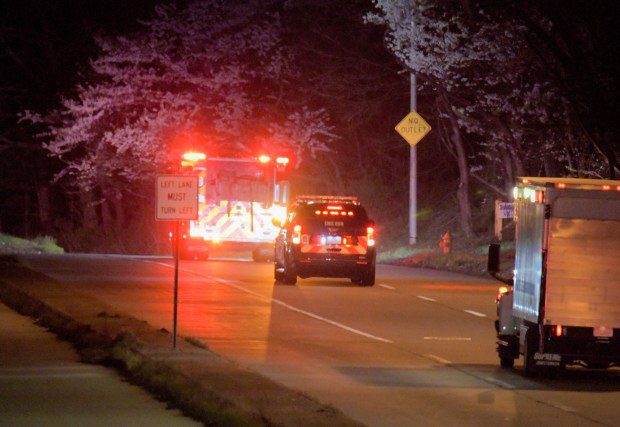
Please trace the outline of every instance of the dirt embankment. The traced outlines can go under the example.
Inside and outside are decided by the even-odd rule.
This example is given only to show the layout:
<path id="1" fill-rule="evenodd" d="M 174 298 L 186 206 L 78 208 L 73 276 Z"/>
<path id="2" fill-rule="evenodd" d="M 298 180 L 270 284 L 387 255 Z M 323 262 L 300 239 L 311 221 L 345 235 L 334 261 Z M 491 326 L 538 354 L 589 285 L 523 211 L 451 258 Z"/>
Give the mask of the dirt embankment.
<path id="1" fill-rule="evenodd" d="M 325 405 L 302 393 L 287 388 L 240 366 L 212 352 L 201 342 L 191 337 L 177 340 L 177 350 L 171 350 L 171 334 L 165 329 L 157 330 L 145 322 L 122 313 L 89 296 L 66 291 L 55 280 L 21 266 L 17 257 L 4 255 L 0 260 L 0 299 L 14 310 L 32 317 L 63 339 L 72 342 L 86 362 L 110 365 L 115 367 L 132 382 L 144 387 L 157 397 L 207 425 L 244 426 L 250 425 L 315 426 L 356 426 L 360 425 L 329 405 Z"/>

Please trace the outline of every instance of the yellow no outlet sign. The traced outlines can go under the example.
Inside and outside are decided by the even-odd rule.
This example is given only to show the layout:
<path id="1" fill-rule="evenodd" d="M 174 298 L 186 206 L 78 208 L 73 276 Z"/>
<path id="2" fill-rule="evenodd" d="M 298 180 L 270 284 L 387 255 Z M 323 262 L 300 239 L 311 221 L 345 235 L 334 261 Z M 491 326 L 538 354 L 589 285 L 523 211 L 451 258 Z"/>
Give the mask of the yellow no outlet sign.
<path id="1" fill-rule="evenodd" d="M 412 111 L 397 124 L 395 129 L 411 146 L 415 146 L 431 129 L 431 127 L 416 111 Z"/>
<path id="2" fill-rule="evenodd" d="M 194 220 L 198 219 L 198 176 L 184 176 L 164 175 L 157 177 L 156 186 L 157 201 L 156 210 L 156 220 Z"/>

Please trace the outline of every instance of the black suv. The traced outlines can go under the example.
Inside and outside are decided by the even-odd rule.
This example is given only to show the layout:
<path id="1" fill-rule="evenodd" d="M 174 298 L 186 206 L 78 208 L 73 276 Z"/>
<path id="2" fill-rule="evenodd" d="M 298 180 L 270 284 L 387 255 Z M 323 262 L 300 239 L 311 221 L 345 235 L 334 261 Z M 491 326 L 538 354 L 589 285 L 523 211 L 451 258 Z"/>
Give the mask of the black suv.
<path id="1" fill-rule="evenodd" d="M 298 276 L 302 278 L 313 277 L 349 277 L 353 283 L 363 286 L 373 286 L 375 282 L 376 241 L 375 225 L 368 217 L 366 211 L 354 197 L 321 196 L 300 196 L 291 207 L 287 220 L 282 226 L 275 242 L 274 276 L 276 281 L 295 285 Z"/>

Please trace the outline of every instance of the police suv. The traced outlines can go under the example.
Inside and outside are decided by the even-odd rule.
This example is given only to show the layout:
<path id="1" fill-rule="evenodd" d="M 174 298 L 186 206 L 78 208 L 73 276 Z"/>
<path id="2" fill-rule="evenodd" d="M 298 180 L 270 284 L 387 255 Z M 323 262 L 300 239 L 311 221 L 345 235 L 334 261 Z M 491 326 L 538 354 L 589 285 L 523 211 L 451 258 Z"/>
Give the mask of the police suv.
<path id="1" fill-rule="evenodd" d="M 274 277 L 277 283 L 295 284 L 298 278 L 314 277 L 349 277 L 353 283 L 363 286 L 373 286 L 375 281 L 376 242 L 375 225 L 369 218 L 365 210 L 355 197 L 327 196 L 299 196 L 291 207 L 288 216 L 275 241 Z"/>

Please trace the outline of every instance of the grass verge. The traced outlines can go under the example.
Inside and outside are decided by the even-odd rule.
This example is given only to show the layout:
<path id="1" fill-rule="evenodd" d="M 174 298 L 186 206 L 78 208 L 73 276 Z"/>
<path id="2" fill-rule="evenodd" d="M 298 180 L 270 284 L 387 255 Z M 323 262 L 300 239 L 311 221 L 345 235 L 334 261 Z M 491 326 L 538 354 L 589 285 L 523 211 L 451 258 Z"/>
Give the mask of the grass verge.
<path id="1" fill-rule="evenodd" d="M 487 276 L 487 247 L 479 247 L 475 248 L 470 251 L 455 251 L 445 254 L 437 250 L 424 248 L 413 248 L 404 246 L 394 249 L 381 254 L 378 259 L 380 263 L 406 266 L 410 267 L 429 268 L 438 270 L 449 271 L 480 276 Z M 507 244 L 502 244 L 502 252 L 500 269 L 502 276 L 511 277 L 514 266 L 514 245 L 509 243 Z"/>
<path id="2" fill-rule="evenodd" d="M 64 249 L 57 245 L 55 239 L 49 236 L 41 236 L 31 240 L 24 239 L 6 234 L 0 233 L 0 254 L 39 254 L 43 253 L 54 254 L 60 254 L 64 253 Z"/>

